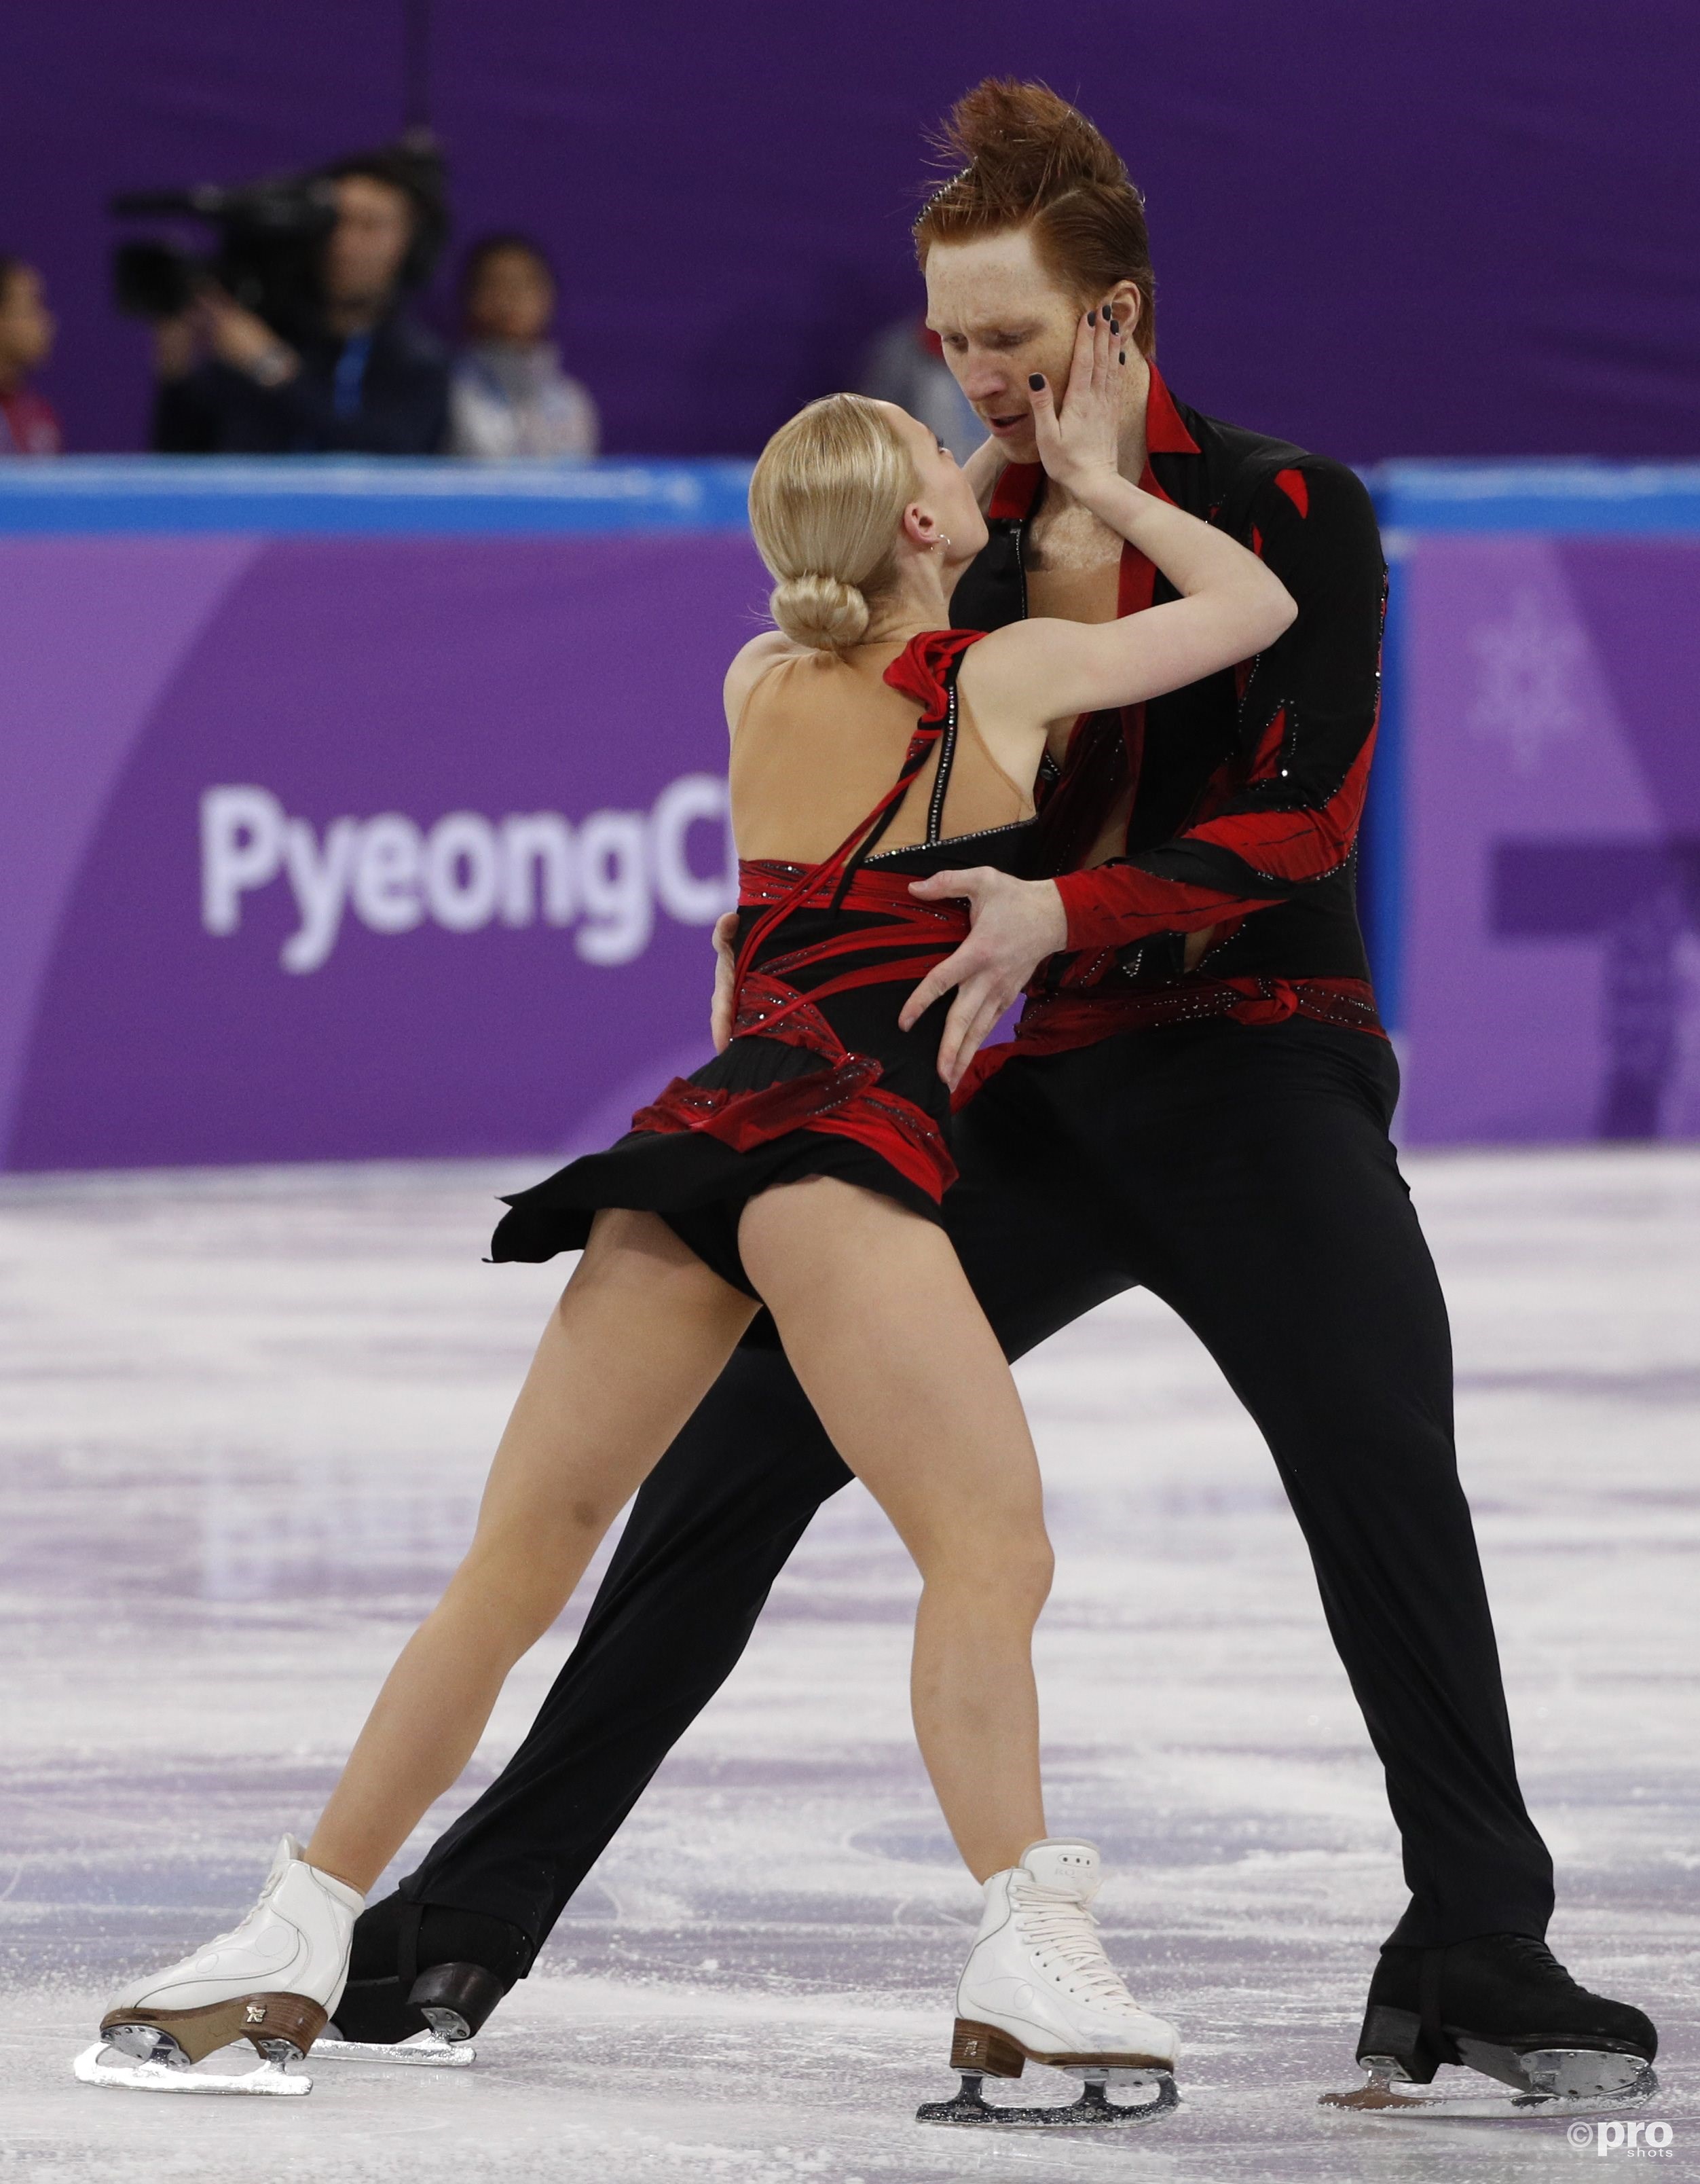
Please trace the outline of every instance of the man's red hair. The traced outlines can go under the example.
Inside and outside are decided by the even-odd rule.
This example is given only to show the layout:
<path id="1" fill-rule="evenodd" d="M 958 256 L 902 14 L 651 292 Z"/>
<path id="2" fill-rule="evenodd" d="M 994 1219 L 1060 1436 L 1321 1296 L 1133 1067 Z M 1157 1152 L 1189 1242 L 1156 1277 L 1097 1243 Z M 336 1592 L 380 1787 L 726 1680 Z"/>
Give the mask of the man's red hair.
<path id="1" fill-rule="evenodd" d="M 1086 117 L 1042 84 L 987 78 L 957 102 L 939 136 L 941 149 L 962 169 L 927 202 L 914 226 L 917 255 L 924 270 L 930 248 L 1031 226 L 1038 255 L 1054 277 L 1084 304 L 1101 298 L 1122 281 L 1132 281 L 1142 299 L 1134 340 L 1147 357 L 1154 348 L 1154 287 L 1143 202 L 1119 156 Z"/>

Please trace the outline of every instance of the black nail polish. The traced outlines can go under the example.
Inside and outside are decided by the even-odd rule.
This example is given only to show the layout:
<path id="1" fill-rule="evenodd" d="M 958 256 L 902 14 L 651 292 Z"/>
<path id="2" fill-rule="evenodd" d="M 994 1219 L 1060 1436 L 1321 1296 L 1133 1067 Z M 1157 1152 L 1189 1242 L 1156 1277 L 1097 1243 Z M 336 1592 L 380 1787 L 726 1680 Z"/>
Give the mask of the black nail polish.
<path id="1" fill-rule="evenodd" d="M 1122 350 L 1119 354 L 1119 364 L 1125 366 L 1127 359 L 1125 351 Z"/>
<path id="2" fill-rule="evenodd" d="M 1036 391 L 1042 389 L 1045 383 L 1043 375 L 1034 373 L 1030 375 L 1028 382 L 1031 389 Z"/>
<path id="3" fill-rule="evenodd" d="M 1113 316 L 1108 320 L 1108 329 L 1113 336 L 1119 334 L 1120 329 L 1118 322 Z"/>
<path id="4" fill-rule="evenodd" d="M 1087 325 L 1092 326 L 1096 325 L 1097 315 L 1095 309 L 1087 314 Z"/>

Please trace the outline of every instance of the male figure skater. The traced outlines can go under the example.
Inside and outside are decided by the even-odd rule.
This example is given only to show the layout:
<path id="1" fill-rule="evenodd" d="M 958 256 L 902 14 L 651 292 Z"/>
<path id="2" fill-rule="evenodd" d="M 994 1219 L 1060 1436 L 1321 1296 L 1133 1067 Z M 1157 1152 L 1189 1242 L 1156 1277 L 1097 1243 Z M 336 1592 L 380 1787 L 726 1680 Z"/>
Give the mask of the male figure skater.
<path id="1" fill-rule="evenodd" d="M 1106 308 L 1130 344 L 1123 473 L 1224 526 L 1264 555 L 1299 604 L 1292 628 L 1256 660 L 1139 708 L 1083 720 L 1053 763 L 1043 826 L 1050 880 L 971 871 L 919 884 L 974 904 L 974 934 L 914 996 L 958 989 L 941 1064 L 958 1076 L 1003 1007 L 1037 973 L 1015 1045 L 971 1064 L 948 1222 L 964 1268 L 1012 1358 L 1124 1288 L 1147 1285 L 1198 1334 L 1264 1435 L 1311 1552 L 1327 1619 L 1385 1769 L 1411 1898 L 1375 1968 L 1358 2054 L 1374 2069 L 1426 2083 L 1441 2063 L 1465 2062 L 1521 2089 L 1604 2092 L 1641 2084 L 1657 2040 L 1642 2013 L 1581 1989 L 1546 1951 L 1552 1863 L 1520 1797 L 1486 1594 L 1454 1456 L 1446 1309 L 1387 1135 L 1397 1072 L 1375 1012 L 1353 905 L 1354 843 L 1375 734 L 1385 571 L 1369 500 L 1349 470 L 1186 409 L 1155 370 L 1151 267 L 1142 202 L 1115 153 L 1085 119 L 1042 86 L 986 82 L 959 103 L 949 131 L 963 169 L 926 206 L 916 227 L 933 328 L 992 439 L 991 542 L 958 585 L 953 620 L 983 630 L 1031 613 L 1097 621 L 1170 595 L 1145 560 L 1042 481 L 1032 415 L 1062 395 L 1079 310 Z M 776 1347 L 746 1346 L 642 1490 L 581 1639 L 524 1745 L 393 1897 L 363 1915 L 339 2025 L 348 2037 L 394 2041 L 423 2027 L 411 1993 L 474 2028 L 531 1958 L 664 1755 L 736 1663 L 777 1573 L 819 1504 L 848 1480 Z"/>

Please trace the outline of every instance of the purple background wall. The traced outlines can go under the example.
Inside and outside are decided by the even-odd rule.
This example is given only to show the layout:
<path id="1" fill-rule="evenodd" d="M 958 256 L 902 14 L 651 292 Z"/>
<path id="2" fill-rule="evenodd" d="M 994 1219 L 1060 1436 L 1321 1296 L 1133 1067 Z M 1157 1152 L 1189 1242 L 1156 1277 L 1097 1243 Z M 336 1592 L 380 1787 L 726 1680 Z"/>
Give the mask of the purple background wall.
<path id="1" fill-rule="evenodd" d="M 731 532 L 578 538 L 269 537 L 231 532 L 0 539 L 0 643 L 12 762 L 0 808 L 0 1167 L 66 1168 L 288 1159 L 475 1156 L 606 1142 L 670 1075 L 707 1058 L 708 925 L 728 898 L 719 678 L 730 649 L 757 622 L 764 583 L 749 541 Z M 1405 534 L 1394 661 L 1405 785 L 1402 1139 L 1427 1145 L 1700 1136 L 1700 535 L 1570 538 L 1429 531 Z"/>
<path id="2" fill-rule="evenodd" d="M 1086 0 L 1045 11 L 1016 0 L 941 8 L 876 0 L 842 11 L 762 1 L 646 0 L 608 9 L 535 0 L 437 0 L 434 114 L 454 163 L 461 235 L 519 221 L 544 237 L 566 272 L 565 346 L 602 400 L 616 451 L 749 452 L 800 401 L 845 380 L 867 332 L 919 298 L 906 237 L 922 171 L 920 135 L 963 87 L 988 71 L 1038 74 L 1081 100 L 1125 153 L 1151 204 L 1164 368 L 1188 400 L 1355 460 L 1395 454 L 1700 454 L 1700 198 L 1692 170 L 1700 14 L 1689 0 L 1553 8 L 1550 0 L 1444 0 L 1417 8 L 1346 0 Z M 42 263 L 65 325 L 51 382 L 79 448 L 138 446 L 147 404 L 143 337 L 104 304 L 105 196 L 118 187 L 239 177 L 315 159 L 392 131 L 399 120 L 402 0 L 305 0 L 245 8 L 219 0 L 64 0 L 0 10 L 0 243 Z"/>
<path id="3" fill-rule="evenodd" d="M 764 592 L 752 546 L 732 535 L 574 539 L 46 539 L 0 541 L 0 643 L 18 765 L 0 801 L 0 1167 L 52 1168 L 254 1160 L 496 1153 L 610 1139 L 672 1074 L 708 1058 L 709 923 L 730 901 L 719 679 Z M 231 791 L 273 811 L 270 864 L 236 823 Z M 552 894 L 537 858 L 512 846 L 512 820 L 559 845 Z M 434 878 L 415 870 L 421 838 L 439 846 Z M 208 791 L 225 791 L 225 819 L 208 829 Z M 322 889 L 333 917 L 305 915 Z"/>
<path id="4" fill-rule="evenodd" d="M 1694 693 L 1700 685 L 1700 539 L 1428 537 L 1414 541 L 1404 565 L 1403 681 L 1408 871 L 1403 1137 L 1419 1143 L 1545 1142 L 1606 1138 L 1700 1138 L 1700 746 Z"/>

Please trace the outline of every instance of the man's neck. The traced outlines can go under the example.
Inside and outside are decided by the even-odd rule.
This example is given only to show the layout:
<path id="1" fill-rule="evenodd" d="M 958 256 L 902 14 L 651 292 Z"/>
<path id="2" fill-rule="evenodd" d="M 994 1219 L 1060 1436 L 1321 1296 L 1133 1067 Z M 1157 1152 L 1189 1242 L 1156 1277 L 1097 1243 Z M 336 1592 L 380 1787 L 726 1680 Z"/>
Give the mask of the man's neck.
<path id="1" fill-rule="evenodd" d="M 1147 458 L 1147 417 L 1151 383 L 1151 370 L 1147 359 L 1136 349 L 1129 354 L 1126 370 L 1128 383 L 1124 397 L 1124 421 L 1119 443 L 1119 465 L 1124 477 L 1136 484 L 1144 472 Z"/>

